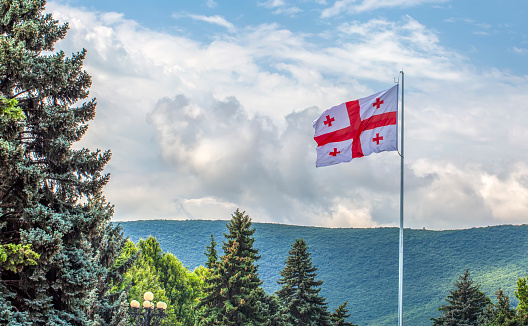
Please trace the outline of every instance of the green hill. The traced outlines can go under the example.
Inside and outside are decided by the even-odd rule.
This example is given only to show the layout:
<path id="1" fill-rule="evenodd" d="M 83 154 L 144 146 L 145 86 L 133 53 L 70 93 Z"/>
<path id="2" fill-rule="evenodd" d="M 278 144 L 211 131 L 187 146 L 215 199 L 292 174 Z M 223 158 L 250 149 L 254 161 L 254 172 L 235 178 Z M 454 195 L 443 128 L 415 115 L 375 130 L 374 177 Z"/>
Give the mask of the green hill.
<path id="1" fill-rule="evenodd" d="M 369 229 L 341 228 L 337 229 L 254 223 L 255 231 L 255 245 L 262 257 L 259 261 L 259 273 L 268 294 L 279 289 L 277 281 L 290 247 L 295 238 L 304 238 L 309 246 L 313 261 L 318 268 L 318 279 L 324 281 L 321 294 L 328 299 L 331 312 L 340 304 L 348 300 L 352 321 L 360 325 L 397 325 L 398 259 L 398 228 L 375 228 Z M 513 293 L 518 278 L 528 274 L 528 225 L 516 226 L 505 225 L 461 230 L 436 231 L 404 229 L 404 322 L 408 325 L 431 325 L 430 318 L 438 316 L 438 308 L 459 276 L 468 268 L 474 280 L 482 284 L 481 289 L 494 300 L 494 294 L 499 287 L 505 290 L 513 305 L 518 304 Z M 150 235 L 157 237 L 164 251 L 172 253 L 191 269 L 204 264 L 206 259 L 204 252 L 212 233 L 219 244 L 217 248 L 221 255 L 226 221 L 204 221 L 198 220 L 182 221 L 152 221 L 121 222 L 125 235 L 135 242 Z"/>

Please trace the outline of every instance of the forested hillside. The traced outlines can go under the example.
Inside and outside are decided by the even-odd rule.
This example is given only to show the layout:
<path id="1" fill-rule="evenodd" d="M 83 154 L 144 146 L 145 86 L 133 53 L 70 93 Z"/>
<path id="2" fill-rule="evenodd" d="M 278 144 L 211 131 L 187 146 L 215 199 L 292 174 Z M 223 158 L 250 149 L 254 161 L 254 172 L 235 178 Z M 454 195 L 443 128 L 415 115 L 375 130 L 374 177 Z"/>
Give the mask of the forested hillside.
<path id="1" fill-rule="evenodd" d="M 267 293 L 278 291 L 279 272 L 283 268 L 291 245 L 296 238 L 303 238 L 309 247 L 314 264 L 318 267 L 317 276 L 323 282 L 321 295 L 328 299 L 329 307 L 332 311 L 340 304 L 348 300 L 352 320 L 358 325 L 393 325 L 397 323 L 398 251 L 398 228 L 355 229 L 345 228 L 337 229 L 254 223 L 255 233 L 255 245 L 262 257 L 259 261 L 259 273 Z M 407 325 L 431 325 L 430 317 L 438 317 L 438 309 L 460 274 L 469 269 L 475 281 L 482 284 L 481 290 L 492 298 L 499 287 L 505 290 L 513 305 L 517 304 L 514 294 L 517 279 L 528 274 L 528 225 L 516 226 L 505 225 L 492 227 L 445 231 L 412 230 L 406 229 L 404 233 L 404 316 Z M 210 242 L 211 233 L 220 244 L 226 229 L 226 221 L 135 221 L 122 223 L 125 234 L 134 242 L 151 235 L 156 237 L 164 250 L 173 254 L 192 270 L 199 265 L 204 265 L 207 259 L 204 253 Z"/>

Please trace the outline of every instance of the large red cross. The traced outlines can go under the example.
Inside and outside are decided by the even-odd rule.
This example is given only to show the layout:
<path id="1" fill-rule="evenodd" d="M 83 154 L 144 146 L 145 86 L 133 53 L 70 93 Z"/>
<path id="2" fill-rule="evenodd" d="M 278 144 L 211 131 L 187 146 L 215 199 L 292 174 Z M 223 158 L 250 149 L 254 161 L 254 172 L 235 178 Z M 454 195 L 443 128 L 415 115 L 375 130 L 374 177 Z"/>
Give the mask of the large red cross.
<path id="1" fill-rule="evenodd" d="M 384 102 L 384 100 L 381 100 L 380 102 L 380 98 L 376 98 L 376 102 L 374 103 L 372 103 L 373 108 L 375 105 L 377 110 L 378 109 L 379 109 L 381 104 L 385 103 Z"/>
<path id="2" fill-rule="evenodd" d="M 314 139 L 319 147 L 329 143 L 343 141 L 353 139 L 352 150 L 352 158 L 355 158 L 364 156 L 361 146 L 360 138 L 360 134 L 364 131 L 384 126 L 392 125 L 396 125 L 397 121 L 397 111 L 387 112 L 382 114 L 374 115 L 364 120 L 361 120 L 359 102 L 357 99 L 356 101 L 346 102 L 347 111 L 349 116 L 350 126 L 333 132 L 314 137 Z"/>
<path id="3" fill-rule="evenodd" d="M 333 116 L 331 119 L 329 115 L 326 116 L 326 121 L 324 121 L 324 124 L 330 126 L 328 127 L 332 126 L 332 122 L 336 120 L 335 119 Z"/>

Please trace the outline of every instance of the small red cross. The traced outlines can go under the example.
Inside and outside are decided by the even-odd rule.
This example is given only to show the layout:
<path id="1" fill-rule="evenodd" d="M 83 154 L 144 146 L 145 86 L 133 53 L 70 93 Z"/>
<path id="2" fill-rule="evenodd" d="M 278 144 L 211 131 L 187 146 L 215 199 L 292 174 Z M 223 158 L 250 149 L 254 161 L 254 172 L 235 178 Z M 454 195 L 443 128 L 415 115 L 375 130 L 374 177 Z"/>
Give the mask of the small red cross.
<path id="1" fill-rule="evenodd" d="M 334 156 L 334 157 L 339 153 L 341 152 L 336 150 L 338 149 L 336 148 L 334 148 L 334 151 L 329 153 L 329 155 Z"/>
<path id="2" fill-rule="evenodd" d="M 376 135 L 376 138 L 373 138 L 373 142 L 377 142 L 377 145 L 379 145 L 379 141 L 382 140 L 383 140 L 383 136 L 380 137 L 378 132 Z"/>
<path id="3" fill-rule="evenodd" d="M 379 109 L 381 104 L 385 103 L 384 102 L 382 99 L 380 102 L 380 98 L 376 98 L 376 102 L 371 104 L 374 106 L 372 107 L 376 106 L 376 109 Z"/>
<path id="4" fill-rule="evenodd" d="M 324 124 L 330 126 L 328 127 L 332 126 L 332 122 L 336 120 L 332 117 L 331 119 L 329 115 L 327 115 L 326 118 L 328 120 L 324 121 Z"/>

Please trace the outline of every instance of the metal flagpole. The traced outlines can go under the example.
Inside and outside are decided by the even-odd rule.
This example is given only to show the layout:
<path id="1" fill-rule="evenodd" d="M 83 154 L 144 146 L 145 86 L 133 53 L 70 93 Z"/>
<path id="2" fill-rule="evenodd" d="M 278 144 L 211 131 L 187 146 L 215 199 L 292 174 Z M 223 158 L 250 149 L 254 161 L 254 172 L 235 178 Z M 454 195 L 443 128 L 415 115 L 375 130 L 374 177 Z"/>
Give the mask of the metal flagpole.
<path id="1" fill-rule="evenodd" d="M 399 241 L 399 282 L 398 301 L 399 311 L 398 318 L 399 322 L 398 325 L 403 326 L 403 227 L 404 219 L 403 215 L 404 191 L 404 182 L 403 184 L 404 176 L 404 74 L 403 70 L 400 71 L 402 79 L 401 88 L 401 154 L 400 152 L 401 160 L 401 174 L 400 197 L 400 218 Z"/>

